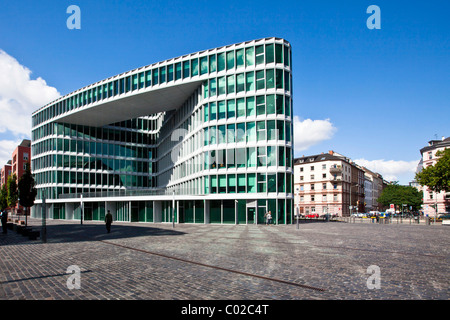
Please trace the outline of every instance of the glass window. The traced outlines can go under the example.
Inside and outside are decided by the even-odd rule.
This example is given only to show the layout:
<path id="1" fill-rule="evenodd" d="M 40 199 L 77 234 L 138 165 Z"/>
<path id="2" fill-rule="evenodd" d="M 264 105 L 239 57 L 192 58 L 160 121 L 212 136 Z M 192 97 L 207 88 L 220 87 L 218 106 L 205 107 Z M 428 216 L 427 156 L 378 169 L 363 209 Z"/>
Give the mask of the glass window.
<path id="1" fill-rule="evenodd" d="M 214 54 L 209 56 L 209 72 L 215 72 L 216 70 L 216 55 Z"/>
<path id="2" fill-rule="evenodd" d="M 256 141 L 256 131 L 255 122 L 247 122 L 246 125 L 246 130 L 247 142 L 249 142 Z"/>
<path id="3" fill-rule="evenodd" d="M 260 45 L 255 47 L 255 57 L 256 65 L 263 64 L 264 62 L 264 46 L 262 45 Z"/>
<path id="4" fill-rule="evenodd" d="M 246 91 L 248 91 L 255 90 L 254 77 L 254 73 L 253 71 L 251 72 L 247 72 L 246 75 Z"/>
<path id="5" fill-rule="evenodd" d="M 230 168 L 234 168 L 235 166 L 235 149 L 228 149 L 226 150 L 227 160 L 227 167 Z"/>
<path id="6" fill-rule="evenodd" d="M 265 115 L 265 96 L 263 95 L 261 96 L 257 96 L 256 99 L 256 105 L 257 115 Z"/>
<path id="7" fill-rule="evenodd" d="M 276 63 L 283 63 L 283 45 L 279 44 L 275 44 L 275 59 Z"/>
<path id="8" fill-rule="evenodd" d="M 228 124 L 227 127 L 227 143 L 234 143 L 235 141 L 235 124 Z"/>
<path id="9" fill-rule="evenodd" d="M 219 101 L 218 104 L 218 119 L 225 119 L 226 117 L 226 108 L 225 101 Z"/>
<path id="10" fill-rule="evenodd" d="M 204 144 L 206 147 L 209 143 L 209 128 L 207 127 L 205 128 L 204 129 Z"/>
<path id="11" fill-rule="evenodd" d="M 205 80 L 203 83 L 204 94 L 204 98 L 208 98 L 209 96 L 209 84 L 208 80 Z"/>
<path id="12" fill-rule="evenodd" d="M 274 74 L 274 70 L 272 69 L 267 69 L 266 72 L 266 88 L 269 89 L 274 88 L 275 84 Z"/>
<path id="13" fill-rule="evenodd" d="M 284 82 L 286 91 L 290 91 L 290 76 L 289 72 L 285 71 L 284 72 Z"/>
<path id="14" fill-rule="evenodd" d="M 245 84 L 244 75 L 243 73 L 241 74 L 237 74 L 236 77 L 236 91 L 237 93 L 242 92 L 245 90 Z"/>
<path id="15" fill-rule="evenodd" d="M 175 78 L 176 80 L 181 79 L 182 75 L 182 67 L 181 62 L 175 64 Z"/>
<path id="16" fill-rule="evenodd" d="M 226 94 L 226 81 L 225 77 L 219 77 L 218 80 L 218 95 Z"/>
<path id="17" fill-rule="evenodd" d="M 282 120 L 277 120 L 277 124 L 278 138 L 280 140 L 284 140 L 284 131 L 285 133 L 284 126 L 284 121 Z"/>
<path id="18" fill-rule="evenodd" d="M 273 95 L 268 95 L 266 96 L 267 114 L 275 114 L 275 96 Z"/>
<path id="19" fill-rule="evenodd" d="M 266 139 L 266 132 L 265 121 L 258 121 L 257 124 L 257 141 L 265 141 Z"/>
<path id="20" fill-rule="evenodd" d="M 225 53 L 221 53 L 217 54 L 217 71 L 219 72 L 225 70 Z"/>
<path id="21" fill-rule="evenodd" d="M 227 54 L 227 70 L 233 69 L 235 65 L 235 59 L 234 55 L 235 55 L 234 51 L 228 51 Z"/>
<path id="22" fill-rule="evenodd" d="M 258 192 L 266 192 L 266 174 L 257 173 L 258 185 Z"/>
<path id="23" fill-rule="evenodd" d="M 254 64 L 254 47 L 249 47 L 245 49 L 246 59 L 246 66 L 253 66 Z"/>
<path id="24" fill-rule="evenodd" d="M 278 192 L 281 193 L 285 192 L 286 188 L 285 190 L 285 174 L 283 173 L 278 173 Z"/>
<path id="25" fill-rule="evenodd" d="M 276 174 L 267 174 L 267 180 L 268 192 L 277 192 L 276 178 Z"/>
<path id="26" fill-rule="evenodd" d="M 146 87 L 152 86 L 151 85 L 151 70 L 149 70 L 145 72 L 146 78 Z"/>
<path id="27" fill-rule="evenodd" d="M 246 191 L 246 179 L 245 174 L 237 174 L 237 189 L 238 193 L 245 193 Z"/>
<path id="28" fill-rule="evenodd" d="M 216 120 L 216 112 L 217 114 L 216 104 L 217 103 L 213 102 L 209 104 L 210 112 L 210 120 Z"/>
<path id="29" fill-rule="evenodd" d="M 240 168 L 245 167 L 246 163 L 246 149 L 244 148 L 238 148 L 236 149 L 235 150 L 235 162 L 237 167 Z"/>
<path id="30" fill-rule="evenodd" d="M 155 85 L 159 83 L 158 80 L 159 80 L 158 77 L 158 69 L 153 69 L 152 75 L 153 73 L 153 80 L 152 78 L 153 85 Z"/>
<path id="31" fill-rule="evenodd" d="M 287 67 L 288 66 L 290 65 L 289 60 L 289 51 L 288 47 L 284 46 L 284 63 Z"/>
<path id="32" fill-rule="evenodd" d="M 284 99 L 283 95 L 276 95 L 276 106 L 277 114 L 283 114 L 284 108 Z"/>
<path id="33" fill-rule="evenodd" d="M 247 191 L 248 193 L 252 193 L 256 192 L 257 187 L 256 182 L 256 177 L 255 173 L 251 173 L 247 174 Z"/>
<path id="34" fill-rule="evenodd" d="M 199 63 L 197 57 L 196 59 L 192 59 L 191 62 L 191 76 L 197 76 L 199 71 L 199 67 L 198 65 Z"/>
<path id="35" fill-rule="evenodd" d="M 226 179 L 226 175 L 220 175 L 218 176 L 219 184 L 219 193 L 226 193 L 226 184 L 227 186 Z"/>
<path id="36" fill-rule="evenodd" d="M 265 70 L 258 70 L 260 71 L 256 71 L 256 90 L 264 89 L 265 88 L 264 71 Z"/>
<path id="37" fill-rule="evenodd" d="M 245 117 L 245 100 L 244 98 L 240 98 L 236 100 L 237 110 L 237 117 Z"/>
<path id="38" fill-rule="evenodd" d="M 243 123 L 237 123 L 236 128 L 237 126 L 236 135 L 236 142 L 245 142 L 245 122 L 241 122 Z"/>
<path id="39" fill-rule="evenodd" d="M 291 126 L 289 124 L 291 123 L 287 122 L 285 126 L 285 134 L 286 142 L 291 142 L 291 129 L 290 131 Z"/>
<path id="40" fill-rule="evenodd" d="M 171 63 L 171 65 L 167 66 L 168 78 L 168 82 L 173 81 L 174 77 L 174 67 Z"/>
<path id="41" fill-rule="evenodd" d="M 275 120 L 267 120 L 267 132 L 268 140 L 276 140 L 277 138 L 277 133 L 275 125 Z"/>
<path id="42" fill-rule="evenodd" d="M 267 149 L 267 165 L 270 166 L 276 166 L 277 164 L 276 158 L 277 156 L 277 147 L 275 146 L 268 146 Z"/>
<path id="43" fill-rule="evenodd" d="M 269 63 L 273 63 L 274 61 L 274 45 L 272 44 L 266 44 L 265 47 L 266 61 L 267 65 Z"/>
<path id="44" fill-rule="evenodd" d="M 227 100 L 227 118 L 231 118 L 235 117 L 235 100 L 233 99 L 231 100 Z"/>
<path id="45" fill-rule="evenodd" d="M 276 70 L 276 88 L 278 89 L 282 89 L 283 87 L 283 70 L 277 69 Z"/>
<path id="46" fill-rule="evenodd" d="M 225 129 L 225 125 L 220 125 L 219 124 L 217 133 L 218 137 L 218 144 L 225 143 L 226 134 Z M 219 105 L 220 107 L 220 102 Z M 223 150 L 218 150 L 221 151 Z"/>
<path id="47" fill-rule="evenodd" d="M 208 57 L 206 56 L 200 58 L 200 75 L 202 75 L 208 73 Z"/>
<path id="48" fill-rule="evenodd" d="M 258 147 L 257 149 L 258 167 L 262 166 L 266 166 L 267 165 L 266 160 L 267 160 L 266 147 Z"/>
<path id="49" fill-rule="evenodd" d="M 236 50 L 236 66 L 237 68 L 244 67 L 244 49 L 240 49 Z"/>
<path id="50" fill-rule="evenodd" d="M 208 81 L 210 81 L 209 86 L 210 84 L 210 97 L 212 97 L 216 95 L 216 80 L 217 79 L 213 78 Z"/>
<path id="51" fill-rule="evenodd" d="M 234 93 L 235 91 L 235 84 L 234 75 L 231 75 L 227 77 L 227 94 Z"/>
<path id="52" fill-rule="evenodd" d="M 165 83 L 166 81 L 166 67 L 160 67 L 159 72 L 160 70 L 160 83 Z"/>
<path id="53" fill-rule="evenodd" d="M 235 193 L 236 191 L 236 176 L 234 175 L 228 175 L 227 177 L 228 193 Z"/>
<path id="54" fill-rule="evenodd" d="M 213 175 L 211 176 L 210 177 L 210 183 L 211 189 L 211 193 L 217 193 L 217 176 Z"/>
<path id="55" fill-rule="evenodd" d="M 256 166 L 257 158 L 256 148 L 254 147 L 250 147 L 252 148 L 247 148 L 247 167 L 254 167 Z"/>
<path id="56" fill-rule="evenodd" d="M 190 73 L 190 61 L 183 61 L 183 78 L 185 78 L 189 77 Z"/>
<path id="57" fill-rule="evenodd" d="M 250 116 L 254 116 L 255 114 L 255 98 L 253 97 L 247 97 L 246 100 L 247 117 Z"/>
<path id="58" fill-rule="evenodd" d="M 278 162 L 279 166 L 285 166 L 285 158 L 284 149 L 286 149 L 282 146 L 277 147 L 279 148 L 278 153 L 278 157 L 279 161 Z"/>
<path id="59" fill-rule="evenodd" d="M 285 112 L 286 116 L 291 116 L 291 107 L 290 102 L 291 102 L 289 97 L 287 96 L 285 96 Z"/>
<path id="60" fill-rule="evenodd" d="M 139 87 L 140 89 L 144 88 L 145 84 L 145 73 L 143 72 L 139 74 Z"/>

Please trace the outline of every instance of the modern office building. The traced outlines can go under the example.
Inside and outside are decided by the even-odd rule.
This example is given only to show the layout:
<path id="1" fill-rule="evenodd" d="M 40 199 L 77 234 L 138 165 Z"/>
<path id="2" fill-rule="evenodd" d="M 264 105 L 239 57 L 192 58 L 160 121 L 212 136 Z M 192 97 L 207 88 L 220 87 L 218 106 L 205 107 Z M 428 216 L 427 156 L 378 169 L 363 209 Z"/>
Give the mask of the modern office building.
<path id="1" fill-rule="evenodd" d="M 265 38 L 202 51 L 167 60 L 129 71 L 92 84 L 66 95 L 34 112 L 32 116 L 32 169 L 35 176 L 38 193 L 32 216 L 40 217 L 44 209 L 48 217 L 58 219 L 82 219 L 102 220 L 108 209 L 117 221 L 244 224 L 262 223 L 265 212 L 271 210 L 275 223 L 284 224 L 291 223 L 293 211 L 292 118 L 292 75 L 291 46 L 287 41 L 277 38 Z"/>

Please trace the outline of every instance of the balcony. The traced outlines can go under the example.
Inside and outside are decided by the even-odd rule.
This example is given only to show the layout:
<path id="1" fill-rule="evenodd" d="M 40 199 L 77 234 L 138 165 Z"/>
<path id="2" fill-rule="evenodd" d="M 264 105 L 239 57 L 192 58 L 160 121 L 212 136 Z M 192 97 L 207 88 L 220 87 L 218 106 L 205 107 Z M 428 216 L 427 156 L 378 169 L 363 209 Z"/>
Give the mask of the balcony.
<path id="1" fill-rule="evenodd" d="M 342 166 L 340 165 L 334 165 L 330 167 L 330 173 L 333 174 L 341 174 L 343 170 Z"/>

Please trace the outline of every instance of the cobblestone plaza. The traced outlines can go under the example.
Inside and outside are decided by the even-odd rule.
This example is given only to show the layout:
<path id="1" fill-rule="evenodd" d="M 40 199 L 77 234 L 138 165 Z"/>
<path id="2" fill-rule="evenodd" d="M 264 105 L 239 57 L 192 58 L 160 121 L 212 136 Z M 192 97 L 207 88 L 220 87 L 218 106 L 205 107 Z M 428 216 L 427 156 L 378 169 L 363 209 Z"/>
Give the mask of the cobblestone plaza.
<path id="1" fill-rule="evenodd" d="M 297 230 L 296 225 L 267 226 L 263 225 L 245 225 L 171 224 L 113 223 L 111 234 L 107 234 L 104 224 L 91 221 L 83 223 L 72 221 L 48 220 L 47 225 L 47 242 L 28 239 L 9 229 L 7 234 L 0 234 L 0 300 L 26 299 L 31 300 L 104 300 L 115 299 L 138 300 L 341 300 L 448 300 L 450 296 L 449 261 L 449 249 L 444 245 L 449 239 L 449 226 L 394 224 L 387 225 L 334 222 L 302 223 Z M 67 268 L 79 267 L 79 288 L 69 289 L 68 281 L 73 274 Z M 378 279 L 379 288 L 369 288 L 373 278 L 373 265 L 379 268 Z M 30 219 L 28 223 L 35 229 L 40 229 L 41 219 Z"/>

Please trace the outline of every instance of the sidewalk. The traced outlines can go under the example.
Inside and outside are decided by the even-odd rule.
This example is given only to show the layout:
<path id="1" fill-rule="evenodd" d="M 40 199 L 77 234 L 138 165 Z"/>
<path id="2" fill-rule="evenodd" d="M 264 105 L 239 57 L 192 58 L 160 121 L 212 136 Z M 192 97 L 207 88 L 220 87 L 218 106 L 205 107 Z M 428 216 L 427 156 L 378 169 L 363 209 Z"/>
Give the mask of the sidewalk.
<path id="1" fill-rule="evenodd" d="M 171 224 L 113 223 L 111 233 L 107 235 L 104 223 L 85 221 L 83 225 L 77 221 L 47 220 L 47 243 L 38 240 L 30 240 L 9 230 L 7 235 L 0 234 L 0 299 L 107 300 L 111 299 L 194 300 L 216 299 L 223 300 L 305 300 L 320 299 L 333 300 L 450 299 L 449 261 L 450 253 L 447 244 L 450 234 L 446 226 L 391 225 L 384 227 L 376 224 L 340 223 L 335 222 L 300 224 L 298 231 L 295 225 L 281 226 L 249 225 L 213 225 L 177 224 L 174 229 Z M 379 266 L 381 283 L 380 289 L 368 289 L 369 267 Z M 42 221 L 31 218 L 28 224 L 38 228 Z M 79 279 L 80 289 L 71 288 L 76 283 L 75 274 Z"/>

